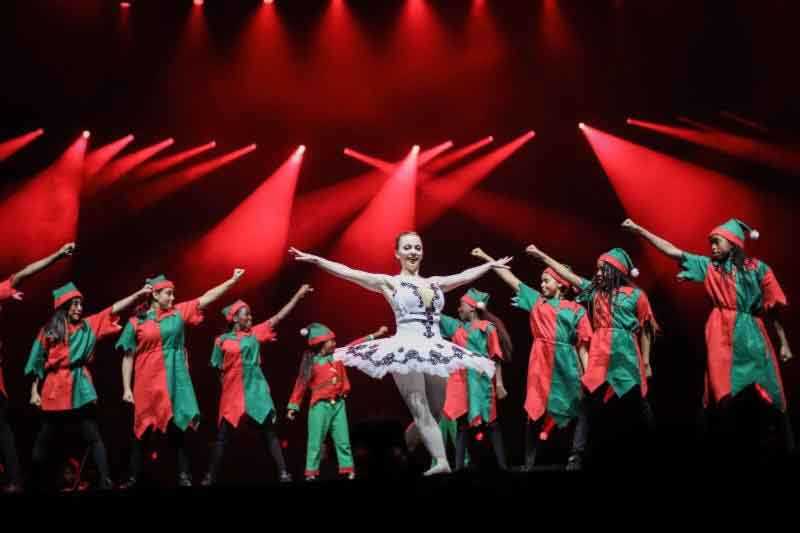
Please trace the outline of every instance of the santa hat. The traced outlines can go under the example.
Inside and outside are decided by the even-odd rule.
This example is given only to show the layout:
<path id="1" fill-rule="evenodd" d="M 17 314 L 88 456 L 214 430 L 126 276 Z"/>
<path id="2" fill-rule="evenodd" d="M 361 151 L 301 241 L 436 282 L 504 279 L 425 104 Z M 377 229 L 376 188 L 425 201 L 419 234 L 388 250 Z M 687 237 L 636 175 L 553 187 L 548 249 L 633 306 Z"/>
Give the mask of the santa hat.
<path id="1" fill-rule="evenodd" d="M 471 287 L 461 298 L 461 301 L 466 303 L 471 306 L 478 309 L 484 310 L 487 308 L 490 297 L 489 293 L 481 292 Z"/>
<path id="2" fill-rule="evenodd" d="M 753 240 L 757 240 L 760 236 L 759 232 L 740 220 L 735 218 L 729 220 L 723 224 L 719 225 L 710 232 L 709 236 L 719 235 L 723 237 L 740 248 L 744 248 L 745 237 L 748 237 Z"/>
<path id="3" fill-rule="evenodd" d="M 598 262 L 606 262 L 627 276 L 635 278 L 639 276 L 639 271 L 634 266 L 632 260 L 626 251 L 621 248 L 614 248 L 599 257 Z"/>
<path id="4" fill-rule="evenodd" d="M 242 308 L 249 308 L 249 305 L 245 302 L 241 300 L 237 300 L 232 304 L 226 307 L 221 312 L 228 322 L 233 322 L 234 318 L 239 312 Z"/>
<path id="5" fill-rule="evenodd" d="M 335 337 L 334 332 L 324 325 L 319 323 L 312 323 L 300 331 L 301 335 L 308 338 L 308 346 L 315 346 Z"/>
<path id="6" fill-rule="evenodd" d="M 175 287 L 174 283 L 166 278 L 164 275 L 159 275 L 157 276 L 146 280 L 146 283 L 152 286 L 154 291 L 158 291 L 166 288 L 170 288 L 174 289 Z"/>
<path id="7" fill-rule="evenodd" d="M 57 289 L 52 292 L 54 299 L 54 308 L 57 309 L 74 298 L 83 298 L 82 294 L 72 282 L 70 282 L 65 285 Z"/>

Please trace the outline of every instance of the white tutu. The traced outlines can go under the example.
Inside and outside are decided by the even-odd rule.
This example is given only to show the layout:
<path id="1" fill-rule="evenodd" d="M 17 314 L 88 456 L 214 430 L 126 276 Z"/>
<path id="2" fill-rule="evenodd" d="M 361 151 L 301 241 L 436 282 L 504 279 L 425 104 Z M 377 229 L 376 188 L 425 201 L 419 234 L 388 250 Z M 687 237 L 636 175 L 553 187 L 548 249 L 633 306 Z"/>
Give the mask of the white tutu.
<path id="1" fill-rule="evenodd" d="M 426 311 L 416 285 L 405 281 L 399 281 L 397 290 L 392 298 L 392 305 L 397 323 L 397 333 L 391 337 L 369 341 L 336 349 L 333 355 L 334 359 L 341 361 L 347 366 L 355 367 L 372 377 L 380 379 L 388 373 L 407 374 L 411 372 L 418 372 L 445 377 L 462 368 L 470 368 L 493 377 L 495 370 L 494 363 L 487 357 L 476 354 L 442 338 L 439 329 L 440 310 L 444 307 L 444 295 L 438 287 L 430 285 L 435 292 L 432 306 Z"/>

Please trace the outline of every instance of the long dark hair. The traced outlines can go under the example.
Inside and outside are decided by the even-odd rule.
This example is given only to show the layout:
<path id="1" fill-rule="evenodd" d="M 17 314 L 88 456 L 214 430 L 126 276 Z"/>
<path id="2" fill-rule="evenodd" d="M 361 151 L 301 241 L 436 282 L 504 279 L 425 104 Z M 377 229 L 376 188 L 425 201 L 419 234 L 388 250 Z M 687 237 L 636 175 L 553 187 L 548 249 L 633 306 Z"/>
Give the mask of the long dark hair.
<path id="1" fill-rule="evenodd" d="M 728 256 L 738 271 L 743 271 L 744 269 L 745 263 L 748 259 L 743 249 L 737 245 L 731 243 L 731 249 Z M 730 275 L 734 275 L 731 271 Z"/>
<path id="2" fill-rule="evenodd" d="M 71 305 L 71 300 L 57 309 L 48 321 L 44 327 L 44 335 L 50 344 L 56 344 L 64 342 L 67 335 L 67 318 L 69 306 Z"/>
<path id="3" fill-rule="evenodd" d="M 306 349 L 303 353 L 301 360 L 299 371 L 299 376 L 303 382 L 308 383 L 311 378 L 312 369 L 313 365 L 313 359 L 317 352 L 312 349 Z"/>
<path id="4" fill-rule="evenodd" d="M 614 300 L 620 288 L 624 286 L 636 287 L 632 281 L 620 270 L 606 262 L 602 262 L 600 268 L 602 275 L 602 280 L 598 281 L 596 277 L 592 281 L 591 286 L 586 289 L 582 294 L 589 303 L 587 306 L 591 318 L 595 315 L 594 302 L 590 300 L 591 293 L 596 290 L 601 293 L 602 297 L 608 299 L 610 312 L 613 314 Z"/>
<path id="5" fill-rule="evenodd" d="M 497 329 L 500 342 L 503 352 L 504 362 L 509 362 L 512 360 L 513 344 L 511 338 L 505 325 L 501 319 L 487 310 L 483 310 L 477 309 L 478 315 L 481 320 L 486 320 L 492 323 Z"/>

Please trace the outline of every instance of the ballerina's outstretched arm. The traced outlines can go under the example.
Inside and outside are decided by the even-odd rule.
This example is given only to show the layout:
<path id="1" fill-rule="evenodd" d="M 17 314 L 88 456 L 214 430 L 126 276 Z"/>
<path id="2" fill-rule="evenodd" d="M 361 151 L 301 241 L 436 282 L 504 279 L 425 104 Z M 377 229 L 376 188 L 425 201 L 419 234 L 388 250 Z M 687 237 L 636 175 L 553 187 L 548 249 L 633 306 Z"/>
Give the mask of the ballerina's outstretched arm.
<path id="1" fill-rule="evenodd" d="M 382 293 L 384 289 L 391 288 L 390 275 L 370 273 L 359 270 L 353 269 L 345 265 L 314 255 L 303 252 L 292 247 L 289 252 L 295 256 L 295 260 L 315 264 L 335 276 L 360 286 L 370 291 Z"/>
<path id="2" fill-rule="evenodd" d="M 445 292 L 451 291 L 459 287 L 467 284 L 481 277 L 493 268 L 500 269 L 508 269 L 508 264 L 512 259 L 512 257 L 506 257 L 496 261 L 488 262 L 483 264 L 466 270 L 458 274 L 447 276 L 437 276 L 430 278 L 431 282 L 436 284 Z"/>

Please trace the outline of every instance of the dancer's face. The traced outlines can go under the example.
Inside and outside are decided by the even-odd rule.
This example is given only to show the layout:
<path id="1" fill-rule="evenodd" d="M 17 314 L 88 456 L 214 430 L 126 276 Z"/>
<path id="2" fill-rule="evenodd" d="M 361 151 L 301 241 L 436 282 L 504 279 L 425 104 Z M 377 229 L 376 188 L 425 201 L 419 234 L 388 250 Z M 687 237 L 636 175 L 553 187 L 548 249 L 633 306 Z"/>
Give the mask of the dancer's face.
<path id="1" fill-rule="evenodd" d="M 409 234 L 401 237 L 398 243 L 395 255 L 400 262 L 403 269 L 411 273 L 418 273 L 423 256 L 423 245 L 419 236 L 414 234 Z"/>
<path id="2" fill-rule="evenodd" d="M 709 240 L 711 249 L 711 255 L 712 259 L 719 261 L 726 259 L 730 253 L 732 248 L 731 242 L 719 235 L 712 235 Z"/>
<path id="3" fill-rule="evenodd" d="M 541 276 L 541 283 L 540 285 L 542 294 L 547 298 L 553 298 L 560 295 L 560 291 L 561 287 L 555 279 L 547 273 L 543 273 Z"/>
<path id="4" fill-rule="evenodd" d="M 595 282 L 599 284 L 603 282 L 605 276 L 603 270 L 604 261 L 598 261 L 597 264 L 597 270 L 595 274 Z"/>
<path id="5" fill-rule="evenodd" d="M 152 293 L 153 297 L 159 308 L 166 310 L 171 308 L 174 302 L 175 297 L 174 294 L 174 289 L 168 287 Z"/>
<path id="6" fill-rule="evenodd" d="M 239 310 L 236 316 L 236 321 L 240 329 L 244 330 L 251 329 L 253 320 L 251 312 L 249 307 L 244 307 Z"/>
<path id="7" fill-rule="evenodd" d="M 69 308 L 67 314 L 68 318 L 71 322 L 76 323 L 81 320 L 83 311 L 82 300 L 81 298 L 75 298 L 71 300 Z"/>
<path id="8" fill-rule="evenodd" d="M 472 306 L 465 302 L 461 301 L 459 306 L 458 311 L 459 316 L 462 321 L 466 321 L 470 319 L 474 310 Z"/>
<path id="9" fill-rule="evenodd" d="M 332 354 L 336 347 L 336 343 L 335 339 L 330 339 L 326 341 L 325 342 L 321 349 L 321 353 L 324 355 Z"/>

